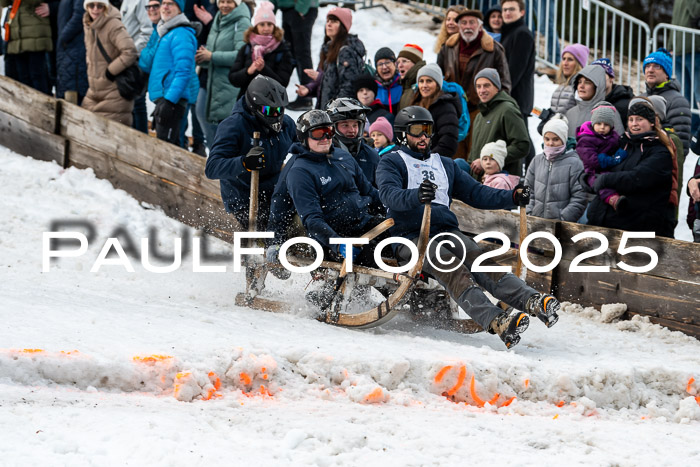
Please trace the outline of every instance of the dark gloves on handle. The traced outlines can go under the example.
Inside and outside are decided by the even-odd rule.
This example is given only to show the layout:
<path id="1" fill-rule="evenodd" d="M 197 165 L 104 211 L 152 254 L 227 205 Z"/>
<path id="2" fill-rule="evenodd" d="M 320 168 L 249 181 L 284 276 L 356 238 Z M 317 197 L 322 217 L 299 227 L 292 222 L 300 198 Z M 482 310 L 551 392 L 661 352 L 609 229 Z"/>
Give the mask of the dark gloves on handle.
<path id="1" fill-rule="evenodd" d="M 530 187 L 526 186 L 522 183 L 520 183 L 514 188 L 512 196 L 514 202 L 517 206 L 524 207 L 528 205 L 531 197 L 531 191 Z"/>
<path id="2" fill-rule="evenodd" d="M 425 178 L 418 188 L 418 194 L 419 202 L 423 204 L 427 204 L 434 200 L 436 196 L 437 185 L 433 183 L 426 179 Z"/>
<path id="3" fill-rule="evenodd" d="M 264 151 L 262 147 L 258 146 L 253 146 L 244 157 L 242 162 L 244 167 L 249 171 L 256 170 L 260 170 L 265 168 L 265 160 Z"/>

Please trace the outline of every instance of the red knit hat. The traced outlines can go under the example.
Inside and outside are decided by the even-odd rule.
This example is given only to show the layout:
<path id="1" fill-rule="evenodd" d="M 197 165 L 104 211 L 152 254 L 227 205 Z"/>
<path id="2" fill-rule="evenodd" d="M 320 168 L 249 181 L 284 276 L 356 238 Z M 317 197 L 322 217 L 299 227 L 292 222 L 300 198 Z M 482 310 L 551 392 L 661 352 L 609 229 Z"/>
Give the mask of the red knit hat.
<path id="1" fill-rule="evenodd" d="M 327 16 L 335 16 L 341 22 L 348 32 L 350 31 L 352 24 L 352 10 L 345 8 L 335 7 L 328 12 Z"/>

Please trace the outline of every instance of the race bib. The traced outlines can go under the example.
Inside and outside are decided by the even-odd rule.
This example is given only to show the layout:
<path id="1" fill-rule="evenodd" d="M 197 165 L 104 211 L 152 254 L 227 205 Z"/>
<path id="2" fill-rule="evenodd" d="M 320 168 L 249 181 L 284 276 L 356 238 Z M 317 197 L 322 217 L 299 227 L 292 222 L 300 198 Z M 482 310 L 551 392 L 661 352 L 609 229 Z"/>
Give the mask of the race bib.
<path id="1" fill-rule="evenodd" d="M 427 160 L 422 161 L 414 158 L 399 150 L 398 152 L 406 165 L 408 173 L 408 179 L 407 188 L 417 188 L 421 184 L 423 180 L 427 179 L 438 186 L 436 193 L 436 197 L 433 203 L 437 203 L 449 207 L 449 197 L 448 193 L 449 185 L 449 181 L 444 167 L 442 163 L 440 155 L 436 153 L 431 154 Z"/>

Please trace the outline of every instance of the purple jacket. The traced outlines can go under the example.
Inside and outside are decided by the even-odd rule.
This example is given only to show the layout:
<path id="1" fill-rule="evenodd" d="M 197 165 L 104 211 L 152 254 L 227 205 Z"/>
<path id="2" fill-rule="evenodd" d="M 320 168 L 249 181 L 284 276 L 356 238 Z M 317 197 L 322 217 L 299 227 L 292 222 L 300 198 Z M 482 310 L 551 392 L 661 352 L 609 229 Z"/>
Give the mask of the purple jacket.
<path id="1" fill-rule="evenodd" d="M 613 155 L 619 147 L 619 142 L 620 136 L 613 128 L 608 135 L 598 135 L 593 129 L 592 122 L 588 121 L 579 127 L 576 138 L 577 142 L 576 146 L 576 150 L 583 163 L 585 172 L 590 175 L 594 175 L 596 173 L 600 173 L 600 169 L 597 156 L 602 153 Z"/>

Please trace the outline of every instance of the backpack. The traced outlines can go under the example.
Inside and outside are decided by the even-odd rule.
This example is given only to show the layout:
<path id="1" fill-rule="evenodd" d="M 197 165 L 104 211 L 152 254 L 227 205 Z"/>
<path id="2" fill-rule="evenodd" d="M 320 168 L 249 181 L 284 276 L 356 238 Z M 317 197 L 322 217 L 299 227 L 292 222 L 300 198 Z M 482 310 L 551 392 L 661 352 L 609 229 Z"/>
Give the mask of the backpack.
<path id="1" fill-rule="evenodd" d="M 470 118 L 467 103 L 466 94 L 462 86 L 456 83 L 445 80 L 443 82 L 442 91 L 456 94 L 461 99 L 462 112 L 459 118 L 459 124 L 458 141 L 463 141 L 466 137 L 469 131 L 470 125 Z"/>

